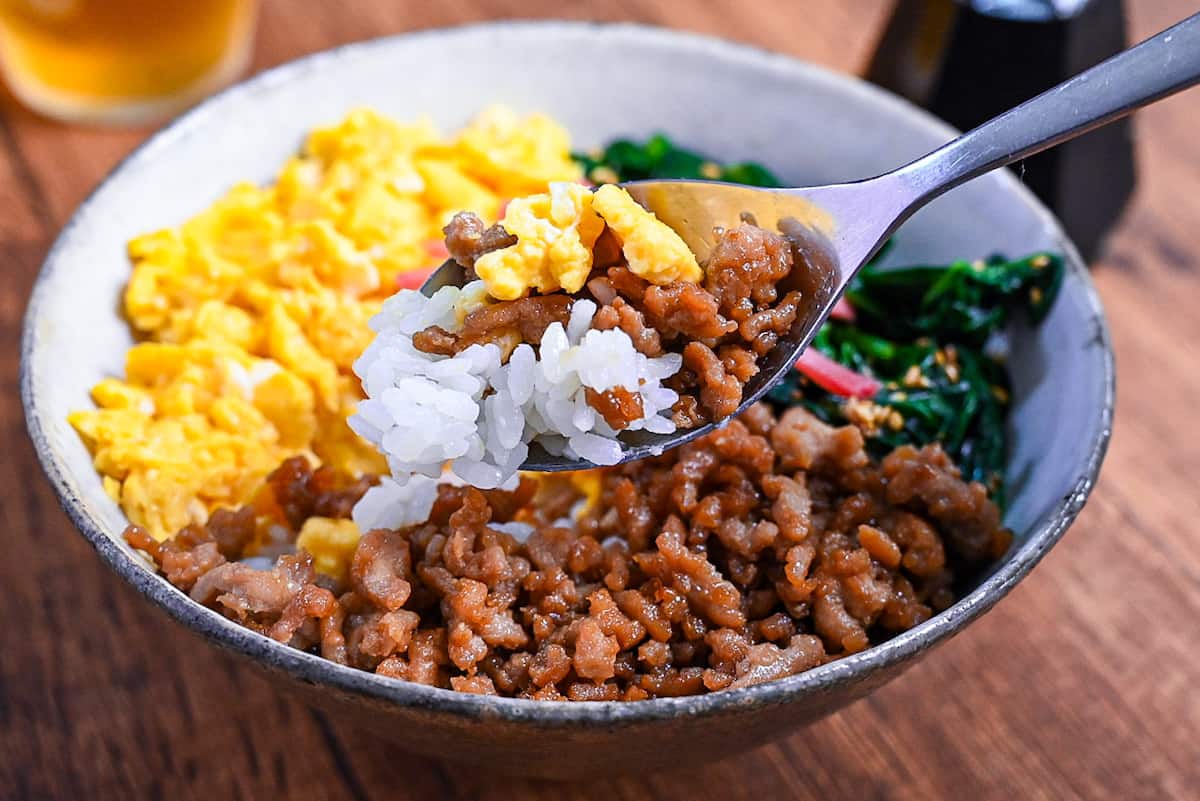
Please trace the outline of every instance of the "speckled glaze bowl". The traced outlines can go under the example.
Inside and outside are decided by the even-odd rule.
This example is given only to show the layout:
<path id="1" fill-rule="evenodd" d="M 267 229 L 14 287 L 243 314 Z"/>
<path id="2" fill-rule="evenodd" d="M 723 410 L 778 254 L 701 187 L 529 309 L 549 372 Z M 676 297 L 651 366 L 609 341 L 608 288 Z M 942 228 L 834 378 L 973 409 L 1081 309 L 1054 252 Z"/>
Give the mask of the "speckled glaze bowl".
<path id="1" fill-rule="evenodd" d="M 439 30 L 352 45 L 284 65 L 216 96 L 153 137 L 116 169 L 71 220 L 45 261 L 28 310 L 23 345 L 21 387 L 31 438 L 68 515 L 105 561 L 148 600 L 211 642 L 245 657 L 312 701 L 380 731 L 415 752 L 460 758 L 511 772 L 566 778 L 584 772 L 643 769 L 710 758 L 753 747 L 844 706 L 886 682 L 983 614 L 1025 576 L 1072 523 L 1093 485 L 1110 435 L 1114 385 L 1112 354 L 1099 302 L 1078 255 L 1051 215 L 1008 172 L 992 173 L 939 199 L 901 229 L 891 262 L 936 262 L 1045 249 L 1065 252 L 1069 268 L 1060 298 L 1043 327 L 1014 329 L 1010 524 L 1017 536 L 1010 553 L 952 608 L 884 644 L 782 681 L 704 696 L 633 703 L 547 703 L 459 694 L 355 671 L 276 643 L 195 604 L 154 573 L 120 539 L 126 520 L 105 493 L 82 443 L 65 421 L 69 410 L 89 406 L 88 388 L 104 376 L 120 373 L 131 335 L 116 309 L 129 269 L 123 244 L 135 234 L 179 222 L 203 208 L 239 179 L 268 180 L 312 128 L 365 104 L 405 119 L 427 113 L 445 128 L 457 127 L 484 104 L 501 102 L 522 110 L 545 110 L 567 125 L 579 147 L 662 131 L 721 160 L 758 159 L 794 184 L 828 183 L 870 176 L 918 156 L 953 136 L 953 131 L 912 106 L 864 83 L 783 57 L 709 38 L 625 25 L 514 23 Z"/>

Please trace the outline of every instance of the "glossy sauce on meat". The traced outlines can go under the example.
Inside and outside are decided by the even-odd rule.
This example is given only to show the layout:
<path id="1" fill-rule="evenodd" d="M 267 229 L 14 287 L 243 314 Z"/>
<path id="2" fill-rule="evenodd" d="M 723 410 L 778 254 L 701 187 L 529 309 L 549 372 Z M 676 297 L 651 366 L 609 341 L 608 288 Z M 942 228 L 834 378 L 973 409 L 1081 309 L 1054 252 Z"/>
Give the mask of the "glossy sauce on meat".
<path id="1" fill-rule="evenodd" d="M 342 581 L 316 574 L 308 553 L 285 554 L 266 570 L 235 560 L 285 544 L 311 515 L 344 516 L 365 487 L 292 458 L 275 472 L 255 505 L 215 515 L 206 526 L 190 526 L 163 544 L 133 526 L 125 534 L 131 545 L 148 553 L 171 582 L 203 604 L 282 642 L 360 669 L 460 691 L 549 700 L 634 700 L 701 693 L 775 680 L 854 652 L 917 624 L 952 602 L 955 575 L 1000 556 L 1011 540 L 981 485 L 964 482 L 939 447 L 899 448 L 879 463 L 870 460 L 857 427 L 832 428 L 798 407 L 777 418 L 759 403 L 725 427 L 663 456 L 597 472 L 599 495 L 591 502 L 567 479 L 524 480 L 513 493 L 443 485 L 428 523 L 396 531 L 376 530 L 362 535 Z"/>

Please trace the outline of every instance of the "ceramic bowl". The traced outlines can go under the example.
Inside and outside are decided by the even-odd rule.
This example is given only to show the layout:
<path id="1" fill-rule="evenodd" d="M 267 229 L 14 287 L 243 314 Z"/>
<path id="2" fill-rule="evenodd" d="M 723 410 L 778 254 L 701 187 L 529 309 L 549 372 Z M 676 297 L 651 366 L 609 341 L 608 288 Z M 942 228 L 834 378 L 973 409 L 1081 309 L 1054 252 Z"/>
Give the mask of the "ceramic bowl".
<path id="1" fill-rule="evenodd" d="M 1018 325 L 1013 331 L 1009 525 L 1017 537 L 1008 555 L 952 608 L 881 645 L 782 681 L 704 696 L 633 703 L 557 704 L 459 694 L 355 671 L 276 643 L 195 604 L 154 573 L 120 539 L 126 520 L 104 491 L 83 445 L 65 420 L 69 411 L 89 406 L 88 388 L 102 377 L 121 373 L 131 334 L 118 313 L 120 292 L 130 272 L 123 244 L 135 234 L 178 223 L 203 208 L 239 179 L 267 181 L 313 127 L 337 120 L 354 107 L 367 105 L 404 119 L 427 113 L 444 128 L 453 129 L 490 102 L 547 112 L 567 125 L 579 147 L 661 131 L 720 160 L 759 159 L 792 184 L 828 183 L 871 176 L 922 154 L 954 136 L 951 129 L 912 106 L 867 84 L 788 58 L 709 38 L 629 25 L 511 23 L 438 30 L 355 44 L 278 67 L 214 97 L 160 132 L 122 163 L 77 211 L 45 261 L 28 310 L 23 345 L 21 387 L 30 433 L 45 470 L 72 521 L 116 573 L 185 626 L 263 668 L 319 705 L 335 709 L 421 753 L 454 757 L 518 773 L 558 776 L 704 760 L 754 746 L 844 706 L 883 684 L 982 615 L 1012 588 L 1062 536 L 1092 489 L 1109 436 L 1113 407 L 1113 362 L 1101 308 L 1084 266 L 1053 218 L 1008 171 L 990 174 L 939 199 L 904 226 L 888 259 L 895 263 L 932 262 L 1047 249 L 1065 253 L 1069 270 L 1053 313 L 1037 330 Z"/>

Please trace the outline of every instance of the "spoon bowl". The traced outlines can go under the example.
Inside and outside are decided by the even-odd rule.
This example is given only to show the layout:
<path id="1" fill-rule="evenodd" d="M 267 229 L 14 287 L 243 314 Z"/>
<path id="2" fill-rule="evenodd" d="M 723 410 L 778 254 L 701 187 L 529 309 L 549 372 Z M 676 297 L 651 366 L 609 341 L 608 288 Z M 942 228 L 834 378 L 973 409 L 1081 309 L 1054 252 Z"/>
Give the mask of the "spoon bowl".
<path id="1" fill-rule="evenodd" d="M 753 213 L 760 225 L 781 230 L 793 244 L 798 267 L 777 284 L 780 296 L 799 289 L 803 301 L 790 332 L 758 362 L 759 372 L 744 385 L 742 400 L 732 418 L 762 398 L 792 367 L 796 357 L 820 327 L 843 285 L 838 257 L 824 231 L 828 216 L 803 196 L 802 190 L 761 191 L 739 185 L 696 181 L 648 181 L 623 185 L 643 206 L 661 199 L 664 203 L 654 211 L 676 231 L 686 231 L 685 241 L 703 262 L 712 248 L 714 228 L 738 224 L 740 213 Z M 706 434 L 723 424 L 719 421 L 666 435 L 637 430 L 621 434 L 622 462 L 655 456 Z M 529 444 L 529 454 L 521 469 L 525 471 L 556 472 L 588 468 L 590 463 L 548 453 L 536 440 Z M 453 260 L 447 260 L 427 278 L 419 290 L 428 297 L 445 286 L 461 287 L 468 277 L 463 267 Z M 685 205 L 672 212 L 669 203 L 693 199 L 710 201 L 711 216 L 705 217 L 702 225 L 690 226 L 686 222 L 698 219 L 696 211 L 688 211 Z M 723 200 L 724 207 L 711 202 L 714 197 Z"/>

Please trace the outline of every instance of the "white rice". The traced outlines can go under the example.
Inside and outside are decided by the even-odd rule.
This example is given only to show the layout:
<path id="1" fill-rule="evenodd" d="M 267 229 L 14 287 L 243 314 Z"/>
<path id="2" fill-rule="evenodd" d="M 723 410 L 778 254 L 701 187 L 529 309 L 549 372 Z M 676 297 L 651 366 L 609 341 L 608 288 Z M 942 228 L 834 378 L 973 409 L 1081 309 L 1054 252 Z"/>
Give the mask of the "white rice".
<path id="1" fill-rule="evenodd" d="M 623 455 L 618 435 L 586 401 L 585 389 L 601 392 L 619 387 L 641 395 L 644 416 L 626 429 L 668 434 L 675 428 L 668 414 L 678 395 L 661 384 L 683 366 L 679 353 L 650 359 L 636 351 L 629 336 L 620 330 L 599 331 L 589 328 L 597 305 L 589 300 L 575 300 L 567 326 L 555 322 L 546 329 L 537 353 L 529 344 L 519 345 L 503 365 L 498 345 L 475 345 L 452 357 L 425 353 L 412 346 L 412 335 L 432 325 L 456 332 L 464 316 L 482 298 L 482 281 L 461 288 L 445 287 L 429 298 L 407 289 L 388 299 L 370 324 L 377 337 L 354 365 L 366 395 L 348 425 L 386 456 L 392 476 L 366 494 L 353 513 L 360 529 L 401 527 L 424 521 L 436 496 L 436 486 L 447 462 L 458 480 L 487 490 L 513 480 L 534 439 L 548 451 L 600 465 L 617 464 Z"/>
<path id="2" fill-rule="evenodd" d="M 415 474 L 399 477 L 381 477 L 379 485 L 369 488 L 352 510 L 352 520 L 362 533 L 378 528 L 396 529 L 421 523 L 427 520 L 437 496 L 438 479 Z"/>

